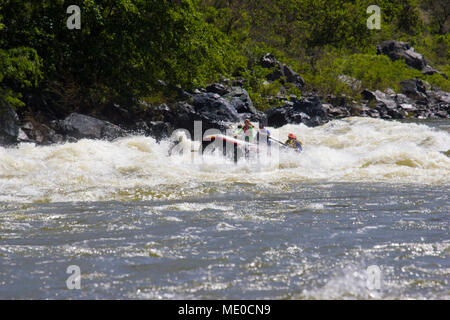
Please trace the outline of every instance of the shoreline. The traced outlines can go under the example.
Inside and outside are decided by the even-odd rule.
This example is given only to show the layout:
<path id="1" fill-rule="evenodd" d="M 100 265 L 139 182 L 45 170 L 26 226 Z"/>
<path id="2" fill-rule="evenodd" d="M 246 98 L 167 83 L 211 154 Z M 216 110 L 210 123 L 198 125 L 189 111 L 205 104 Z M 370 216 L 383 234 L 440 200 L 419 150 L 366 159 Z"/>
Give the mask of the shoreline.
<path id="1" fill-rule="evenodd" d="M 305 91 L 305 80 L 289 66 L 280 62 L 269 52 L 260 59 L 260 66 L 274 71 L 266 77 L 265 85 L 268 86 L 275 81 L 279 81 L 283 86 L 277 95 L 268 97 L 272 107 L 267 110 L 258 110 L 255 106 L 250 94 L 245 88 L 246 79 L 225 79 L 207 86 L 195 89 L 189 92 L 160 80 L 161 87 L 176 94 L 177 98 L 171 103 L 150 104 L 142 100 L 126 107 L 113 103 L 103 105 L 87 114 L 72 112 L 58 118 L 50 111 L 54 106 L 49 106 L 33 112 L 22 110 L 18 114 L 10 107 L 4 108 L 0 115 L 0 146 L 10 146 L 22 142 L 33 142 L 39 145 L 46 145 L 63 142 L 73 142 L 83 138 L 112 140 L 133 133 L 154 137 L 157 141 L 170 136 L 176 129 L 185 129 L 194 137 L 194 123 L 201 120 L 203 132 L 210 129 L 218 129 L 223 133 L 228 127 L 229 123 L 241 122 L 245 119 L 271 127 L 278 128 L 288 124 L 304 124 L 309 127 L 316 127 L 333 120 L 356 116 L 389 120 L 414 119 L 420 120 L 431 119 L 450 119 L 450 92 L 441 90 L 418 78 L 401 80 L 399 92 L 389 89 L 371 91 L 360 86 L 354 87 L 359 81 L 344 75 L 339 77 L 339 81 L 359 92 L 360 101 L 346 95 L 327 95 L 319 94 L 314 91 Z M 417 64 L 428 73 L 433 72 L 447 78 L 445 74 L 440 73 L 427 65 L 423 56 L 416 53 L 413 58 L 407 54 L 412 52 L 408 43 L 392 41 L 386 41 L 377 46 L 378 54 L 388 55 L 393 60 L 397 60 L 399 54 L 411 68 L 416 68 Z M 294 87 L 301 92 L 301 96 L 286 93 L 289 86 Z M 34 97 L 28 97 L 32 105 Z"/>
<path id="2" fill-rule="evenodd" d="M 355 101 L 347 102 L 343 96 L 342 103 L 338 104 L 323 103 L 320 97 L 313 95 L 284 101 L 284 105 L 262 112 L 253 108 L 253 112 L 238 112 L 236 105 L 251 101 L 245 89 L 238 87 L 231 87 L 227 94 L 238 92 L 243 94 L 234 101 L 215 93 L 207 92 L 194 94 L 190 96 L 188 101 L 180 101 L 169 107 L 165 104 L 154 107 L 146 104 L 143 111 L 133 114 L 125 110 L 120 110 L 127 115 L 120 121 L 107 114 L 99 117 L 75 113 L 69 114 L 66 118 L 43 123 L 21 120 L 17 114 L 11 108 L 0 120 L 0 128 L 4 129 L 0 134 L 0 146 L 6 147 L 15 145 L 22 142 L 30 142 L 39 145 L 49 145 L 64 142 L 74 142 L 80 139 L 90 139 L 113 140 L 120 137 L 135 135 L 151 136 L 158 141 L 168 138 L 176 129 L 185 129 L 194 137 L 194 121 L 202 121 L 202 134 L 209 129 L 217 129 L 223 132 L 229 128 L 229 124 L 241 122 L 247 118 L 256 123 L 262 123 L 269 127 L 279 128 L 287 124 L 304 124 L 309 127 L 314 127 L 322 125 L 331 121 L 351 117 L 366 117 L 387 120 L 423 121 L 430 120 L 441 120 L 450 119 L 450 93 L 439 91 L 441 101 L 435 98 L 436 92 L 430 90 L 428 94 L 431 106 L 422 106 L 404 94 L 394 94 L 388 95 L 380 91 L 372 92 L 365 90 L 367 95 L 373 95 L 373 99 L 364 101 L 359 104 Z M 395 102 L 399 97 L 411 103 L 405 104 Z"/>

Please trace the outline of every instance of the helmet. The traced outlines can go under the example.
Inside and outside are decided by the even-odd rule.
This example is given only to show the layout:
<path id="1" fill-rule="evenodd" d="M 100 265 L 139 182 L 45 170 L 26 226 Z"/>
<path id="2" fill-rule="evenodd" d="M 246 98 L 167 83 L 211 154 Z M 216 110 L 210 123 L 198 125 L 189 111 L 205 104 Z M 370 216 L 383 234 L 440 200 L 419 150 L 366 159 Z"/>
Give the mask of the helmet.
<path id="1" fill-rule="evenodd" d="M 290 133 L 288 136 L 288 138 L 293 139 L 297 139 L 297 138 L 294 134 Z"/>

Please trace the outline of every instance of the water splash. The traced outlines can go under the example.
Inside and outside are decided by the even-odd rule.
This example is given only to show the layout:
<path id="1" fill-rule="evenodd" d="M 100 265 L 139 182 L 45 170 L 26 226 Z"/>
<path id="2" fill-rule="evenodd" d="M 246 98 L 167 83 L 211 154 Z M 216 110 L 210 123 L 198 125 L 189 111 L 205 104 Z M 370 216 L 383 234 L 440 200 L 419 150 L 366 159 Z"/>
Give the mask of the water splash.
<path id="1" fill-rule="evenodd" d="M 450 149 L 450 134 L 424 125 L 388 121 L 366 118 L 350 118 L 342 120 L 336 120 L 320 127 L 310 128 L 303 125 L 287 125 L 278 129 L 271 129 L 273 137 L 282 140 L 292 131 L 306 144 L 302 155 L 289 152 L 281 152 L 257 161 L 242 161 L 236 165 L 218 155 L 204 155 L 199 162 L 193 154 L 169 157 L 168 152 L 170 141 L 164 141 L 159 144 L 151 137 L 137 136 L 122 138 L 112 142 L 88 140 L 81 140 L 75 143 L 39 147 L 32 144 L 22 144 L 15 148 L 0 148 L 0 201 L 11 202 L 31 202 L 126 200 L 169 199 L 206 195 L 212 192 L 226 192 L 230 185 L 240 184 L 249 185 L 263 185 L 277 190 L 281 183 L 323 180 L 335 182 L 368 182 L 450 184 L 450 158 L 444 154 Z"/>

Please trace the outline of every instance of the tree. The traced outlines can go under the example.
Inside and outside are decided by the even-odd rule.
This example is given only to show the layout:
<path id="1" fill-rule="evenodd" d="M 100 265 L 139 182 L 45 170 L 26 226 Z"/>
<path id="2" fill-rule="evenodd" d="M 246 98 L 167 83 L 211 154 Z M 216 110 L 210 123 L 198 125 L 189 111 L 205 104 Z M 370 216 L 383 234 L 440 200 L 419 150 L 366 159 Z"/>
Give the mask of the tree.
<path id="1" fill-rule="evenodd" d="M 0 8 L 5 27 L 0 42 L 5 49 L 20 47 L 32 47 L 43 59 L 43 79 L 40 92 L 49 92 L 56 100 L 52 104 L 56 106 L 63 104 L 64 110 L 86 110 L 113 101 L 125 104 L 129 104 L 150 93 L 157 87 L 158 79 L 188 88 L 200 85 L 222 73 L 226 73 L 234 64 L 229 42 L 219 31 L 204 22 L 193 1 L 189 0 L 168 1 L 162 0 L 72 0 L 32 1 L 4 0 Z M 68 5 L 78 5 L 81 10 L 81 30 L 69 30 L 65 24 L 69 16 L 66 12 Z"/>
<path id="2" fill-rule="evenodd" d="M 448 26 L 450 14 L 450 7 L 447 0 L 422 0 L 420 5 L 422 9 L 429 13 L 431 18 L 431 23 L 437 26 L 437 33 L 442 35 L 448 32 Z"/>
<path id="3" fill-rule="evenodd" d="M 36 86 L 39 80 L 42 75 L 41 70 L 41 60 L 34 49 L 26 47 L 19 47 L 6 50 L 4 49 L 0 49 L 0 110 L 9 106 L 15 108 L 25 105 L 21 99 L 22 97 L 20 90 L 26 87 Z M 5 26 L 3 23 L 3 17 L 0 13 L 0 35 L 4 32 Z M 4 47 L 5 43 L 0 40 L 0 46 Z"/>

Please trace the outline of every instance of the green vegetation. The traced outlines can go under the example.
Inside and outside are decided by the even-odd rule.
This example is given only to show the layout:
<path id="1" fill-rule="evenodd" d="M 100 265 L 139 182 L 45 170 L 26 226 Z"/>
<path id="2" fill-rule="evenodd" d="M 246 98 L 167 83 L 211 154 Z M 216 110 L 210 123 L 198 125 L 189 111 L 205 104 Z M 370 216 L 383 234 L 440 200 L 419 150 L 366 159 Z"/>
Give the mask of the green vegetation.
<path id="1" fill-rule="evenodd" d="M 38 85 L 37 84 L 41 76 L 40 66 L 41 68 L 41 60 L 34 49 L 21 47 L 7 50 L 0 49 L 0 109 L 5 108 L 7 104 L 14 107 L 24 106 L 24 103 L 21 101 L 22 95 L 19 90 L 14 90 L 11 88 L 17 88 L 22 89 Z"/>
<path id="2" fill-rule="evenodd" d="M 314 89 L 323 94 L 337 94 L 344 93 L 357 98 L 361 88 L 376 89 L 398 89 L 400 81 L 408 78 L 419 77 L 444 90 L 450 90 L 450 82 L 439 75 L 424 76 L 401 61 L 393 62 L 386 57 L 375 55 L 375 45 L 384 40 L 395 39 L 410 42 L 418 52 L 422 52 L 433 67 L 445 73 L 450 74 L 450 36 L 448 32 L 448 6 L 445 0 L 401 0 L 397 1 L 379 0 L 177 0 L 70 0 L 31 1 L 0 0 L 0 106 L 6 104 L 36 112 L 41 109 L 59 117 L 73 111 L 90 113 L 107 104 L 114 103 L 130 108 L 142 99 L 151 103 L 169 102 L 174 99 L 173 88 L 191 89 L 226 78 L 245 80 L 245 85 L 258 108 L 265 109 L 278 105 L 279 101 L 269 99 L 279 93 L 301 95 L 301 91 L 289 85 L 282 86 L 280 81 L 267 83 L 264 77 L 272 71 L 259 67 L 260 58 L 269 51 L 281 61 L 289 65 L 304 78 L 307 84 L 306 90 Z M 381 30 L 369 30 L 366 25 L 368 5 L 380 5 L 382 17 Z M 65 12 L 69 5 L 78 5 L 81 9 L 81 30 L 68 30 L 66 22 L 70 15 Z M 30 95 L 37 103 L 24 105 Z M 161 87 L 158 80 L 168 83 L 170 89 Z"/>

